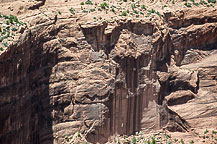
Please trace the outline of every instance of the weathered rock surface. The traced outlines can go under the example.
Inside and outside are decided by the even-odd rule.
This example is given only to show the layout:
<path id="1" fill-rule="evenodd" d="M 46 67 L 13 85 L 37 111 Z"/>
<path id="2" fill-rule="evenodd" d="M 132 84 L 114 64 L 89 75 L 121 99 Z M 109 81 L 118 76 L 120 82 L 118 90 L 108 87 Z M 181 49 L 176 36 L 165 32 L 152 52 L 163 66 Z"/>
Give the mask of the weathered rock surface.
<path id="1" fill-rule="evenodd" d="M 177 91 L 171 94 L 165 98 L 167 101 L 169 106 L 180 104 L 186 103 L 188 101 L 196 97 L 194 93 L 189 90 L 185 91 L 186 90 L 181 90 Z"/>
<path id="2" fill-rule="evenodd" d="M 170 131 L 188 132 L 190 128 L 212 128 L 217 127 L 217 88 L 216 84 L 217 68 L 216 51 L 217 47 L 217 12 L 216 7 L 208 9 L 200 8 L 193 10 L 185 9 L 181 11 L 173 12 L 168 16 L 161 19 L 157 18 L 154 23 L 151 19 L 139 20 L 122 20 L 112 23 L 88 23 L 79 15 L 70 15 L 68 7 L 64 7 L 61 15 L 51 10 L 57 11 L 56 1 L 33 1 L 21 12 L 17 12 L 22 20 L 28 23 L 28 28 L 0 57 L 0 143 L 16 144 L 21 143 L 62 143 L 66 134 L 71 135 L 78 131 L 87 135 L 88 141 L 105 143 L 110 136 L 117 134 L 125 134 L 129 135 L 141 130 L 147 131 L 151 129 L 156 130 L 164 128 Z M 41 12 L 40 6 L 47 10 Z M 60 0 L 60 4 L 65 3 Z"/>
<path id="3" fill-rule="evenodd" d="M 206 126 L 207 128 L 211 128 L 216 127 L 217 110 L 216 103 L 216 99 L 217 97 L 216 92 L 217 88 L 216 81 L 216 76 L 217 60 L 216 49 L 215 51 L 210 54 L 210 55 L 199 62 L 197 63 L 185 65 L 181 66 L 182 69 L 184 69 L 192 71 L 197 71 L 199 80 L 198 84 L 198 88 L 197 97 L 193 99 L 187 103 L 170 107 L 171 109 L 175 111 L 180 115 L 186 120 L 189 120 L 190 124 L 194 127 L 198 127 L 202 128 Z M 182 107 L 181 109 L 179 108 Z"/>

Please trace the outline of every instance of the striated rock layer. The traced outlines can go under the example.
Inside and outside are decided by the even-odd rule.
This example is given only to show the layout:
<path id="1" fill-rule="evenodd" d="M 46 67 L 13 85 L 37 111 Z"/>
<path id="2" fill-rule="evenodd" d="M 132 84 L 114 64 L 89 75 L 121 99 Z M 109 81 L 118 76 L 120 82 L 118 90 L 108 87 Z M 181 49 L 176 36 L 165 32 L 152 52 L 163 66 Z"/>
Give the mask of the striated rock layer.
<path id="1" fill-rule="evenodd" d="M 88 24 L 79 21 L 77 16 L 65 13 L 60 16 L 51 12 L 44 14 L 38 11 L 33 12 L 19 16 L 22 20 L 28 23 L 28 28 L 0 57 L 0 143 L 16 144 L 23 143 L 62 143 L 66 134 L 71 135 L 78 131 L 85 134 L 90 142 L 106 142 L 110 136 L 118 134 L 125 134 L 129 135 L 141 130 L 147 131 L 165 128 L 172 132 L 176 131 L 185 132 L 191 127 L 217 127 L 216 118 L 217 114 L 216 103 L 216 54 L 214 50 L 217 48 L 217 10 L 213 9 L 202 9 L 179 11 L 163 17 L 154 22 L 150 20 L 119 20 L 114 24 L 109 24 L 105 22 L 97 24 Z M 200 125 L 197 124 L 200 118 L 205 121 Z M 211 60 L 204 60 L 209 55 Z M 191 63 L 199 62 L 197 65 Z M 206 120 L 210 120 L 211 124 Z"/>

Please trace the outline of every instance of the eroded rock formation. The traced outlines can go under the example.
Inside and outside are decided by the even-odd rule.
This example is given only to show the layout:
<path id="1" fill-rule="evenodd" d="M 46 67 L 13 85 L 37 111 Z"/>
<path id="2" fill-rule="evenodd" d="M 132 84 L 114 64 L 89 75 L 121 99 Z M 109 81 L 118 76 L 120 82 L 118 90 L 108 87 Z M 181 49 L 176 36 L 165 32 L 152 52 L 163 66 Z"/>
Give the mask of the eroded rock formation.
<path id="1" fill-rule="evenodd" d="M 78 131 L 87 135 L 88 140 L 92 142 L 106 142 L 110 136 L 117 134 L 133 134 L 137 131 L 166 128 L 171 131 L 187 131 L 190 127 L 198 127 L 196 119 L 202 119 L 201 127 L 216 127 L 216 68 L 217 67 L 215 50 L 217 46 L 217 9 L 202 9 L 180 11 L 173 13 L 165 13 L 164 17 L 154 22 L 150 20 L 120 20 L 112 24 L 104 22 L 97 24 L 87 24 L 78 20 L 78 16 L 70 15 L 66 12 L 60 16 L 51 12 L 44 14 L 39 11 L 34 11 L 29 14 L 24 14 L 20 16 L 28 24 L 28 28 L 20 36 L 0 57 L 0 143 L 62 143 L 66 134 L 72 134 Z M 212 126 L 207 125 L 207 116 L 212 122 Z M 39 3 L 34 9 L 44 5 L 44 1 Z M 203 59 L 209 55 L 211 60 Z M 195 109 L 194 116 L 190 111 Z M 191 63 L 202 61 L 196 64 Z"/>

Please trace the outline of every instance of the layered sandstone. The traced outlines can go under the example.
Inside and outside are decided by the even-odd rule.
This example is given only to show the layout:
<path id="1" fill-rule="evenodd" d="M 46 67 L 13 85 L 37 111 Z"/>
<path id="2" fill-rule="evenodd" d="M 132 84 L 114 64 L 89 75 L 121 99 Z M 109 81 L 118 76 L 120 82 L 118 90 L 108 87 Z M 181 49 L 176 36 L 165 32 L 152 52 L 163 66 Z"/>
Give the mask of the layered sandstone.
<path id="1" fill-rule="evenodd" d="M 164 128 L 172 132 L 187 132 L 191 127 L 196 129 L 209 128 L 211 129 L 217 127 L 216 118 L 217 114 L 216 103 L 216 69 L 217 65 L 215 48 L 217 48 L 217 7 L 211 8 L 184 9 L 179 11 L 164 12 L 162 18 L 156 15 L 149 18 L 131 19 L 120 19 L 110 23 L 105 21 L 97 23 L 89 21 L 89 17 L 78 14 L 72 15 L 68 9 L 79 2 L 49 1 L 35 1 L 27 4 L 23 9 L 18 12 L 19 18 L 27 23 L 27 27 L 0 57 L 0 143 L 62 143 L 66 135 L 71 135 L 79 131 L 85 135 L 89 141 L 105 143 L 111 135 L 122 134 L 131 135 L 138 131 L 156 130 Z M 57 14 L 60 9 L 63 14 Z M 55 5 L 59 3 L 62 7 Z"/>

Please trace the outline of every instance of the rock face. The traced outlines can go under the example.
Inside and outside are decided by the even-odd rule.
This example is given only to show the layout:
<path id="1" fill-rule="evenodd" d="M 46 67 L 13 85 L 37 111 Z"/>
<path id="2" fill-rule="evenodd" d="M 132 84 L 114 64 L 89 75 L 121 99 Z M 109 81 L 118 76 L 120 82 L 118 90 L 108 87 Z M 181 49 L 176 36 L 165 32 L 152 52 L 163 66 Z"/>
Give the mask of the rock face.
<path id="1" fill-rule="evenodd" d="M 184 132 L 191 128 L 217 127 L 216 88 L 217 64 L 215 48 L 217 50 L 217 9 L 196 9 L 176 12 L 168 17 L 164 17 L 165 21 L 159 20 L 155 23 L 149 20 L 121 20 L 112 25 L 105 22 L 97 24 L 86 24 L 78 21 L 78 16 L 70 15 L 66 12 L 60 16 L 48 11 L 46 15 L 38 11 L 34 11 L 29 14 L 24 14 L 20 16 L 28 24 L 28 28 L 0 57 L 0 143 L 16 144 L 21 143 L 62 143 L 66 134 L 71 135 L 78 131 L 87 135 L 88 141 L 105 143 L 110 136 L 117 134 L 125 134 L 129 135 L 141 130 L 147 131 L 151 129 L 155 130 L 165 128 L 171 131 L 179 131 Z M 44 5 L 44 1 L 39 1 L 40 5 L 35 7 Z M 157 24 L 165 24 L 165 28 Z M 204 121 L 198 125 L 200 120 Z"/>

